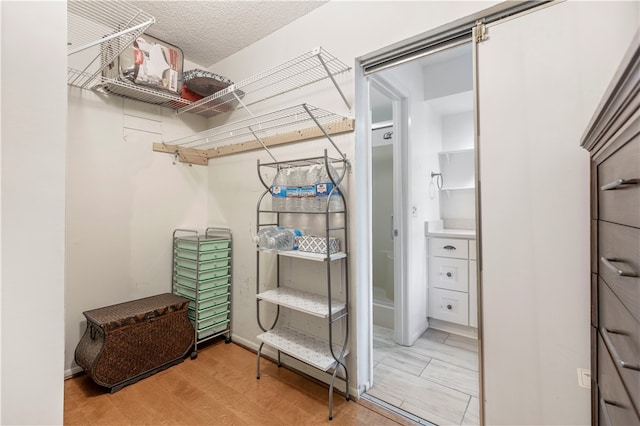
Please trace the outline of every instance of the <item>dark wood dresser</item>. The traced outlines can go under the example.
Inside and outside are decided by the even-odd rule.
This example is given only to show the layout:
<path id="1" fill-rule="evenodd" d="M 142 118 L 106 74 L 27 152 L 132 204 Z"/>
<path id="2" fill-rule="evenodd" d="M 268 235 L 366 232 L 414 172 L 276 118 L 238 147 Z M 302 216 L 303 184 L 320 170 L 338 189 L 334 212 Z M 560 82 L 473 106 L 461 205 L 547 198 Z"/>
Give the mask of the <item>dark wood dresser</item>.
<path id="1" fill-rule="evenodd" d="M 640 425 L 640 33 L 636 33 L 632 44 L 583 136 L 582 146 L 591 153 L 591 271 L 591 358 L 592 380 L 592 425 Z"/>

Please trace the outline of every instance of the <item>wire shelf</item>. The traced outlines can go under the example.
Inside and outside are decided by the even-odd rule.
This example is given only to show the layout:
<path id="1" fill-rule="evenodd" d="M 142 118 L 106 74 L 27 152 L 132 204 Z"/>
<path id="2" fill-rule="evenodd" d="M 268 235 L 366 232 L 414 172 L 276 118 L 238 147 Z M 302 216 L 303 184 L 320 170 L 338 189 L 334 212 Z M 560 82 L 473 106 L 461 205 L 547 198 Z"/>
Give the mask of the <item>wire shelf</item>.
<path id="1" fill-rule="evenodd" d="M 236 109 L 243 106 L 247 107 L 257 103 L 322 80 L 328 78 L 333 79 L 335 75 L 351 70 L 348 66 L 322 48 L 318 47 L 309 52 L 280 65 L 250 77 L 178 110 L 178 114 L 186 112 L 205 113 L 212 115 Z M 348 104 L 336 83 L 336 87 L 344 101 Z"/>
<path id="2" fill-rule="evenodd" d="M 308 129 L 317 125 L 314 119 L 323 126 L 350 121 L 347 117 L 343 116 L 306 104 L 302 104 L 227 124 L 179 139 L 165 142 L 165 144 L 173 145 L 185 148 L 210 149 L 253 140 L 257 137 L 261 139 Z"/>
<path id="3" fill-rule="evenodd" d="M 193 102 L 169 93 L 145 87 L 140 85 L 136 85 L 115 79 L 110 79 L 102 77 L 99 83 L 92 88 L 103 93 L 116 95 L 127 98 L 176 109 L 188 105 Z"/>
<path id="4" fill-rule="evenodd" d="M 109 1 L 69 0 L 67 4 L 68 28 L 68 57 L 74 62 L 74 66 L 68 67 L 68 84 L 75 87 L 90 88 L 101 81 L 101 73 L 104 67 L 113 62 L 120 54 L 125 49 L 150 26 L 155 22 L 155 18 L 129 3 L 122 1 Z"/>

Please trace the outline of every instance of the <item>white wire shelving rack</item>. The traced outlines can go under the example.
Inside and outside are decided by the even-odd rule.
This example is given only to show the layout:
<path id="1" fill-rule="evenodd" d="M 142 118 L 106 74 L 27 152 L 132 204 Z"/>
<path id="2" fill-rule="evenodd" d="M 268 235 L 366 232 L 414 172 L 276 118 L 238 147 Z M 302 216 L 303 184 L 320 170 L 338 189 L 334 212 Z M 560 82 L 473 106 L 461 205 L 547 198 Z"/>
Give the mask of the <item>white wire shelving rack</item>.
<path id="1" fill-rule="evenodd" d="M 262 148 L 266 150 L 274 161 L 277 161 L 268 148 L 272 146 L 315 138 L 324 137 L 344 156 L 337 147 L 330 135 L 353 131 L 353 119 L 306 104 L 301 104 L 223 125 L 179 139 L 154 144 L 154 151 L 176 154 L 182 162 L 201 164 L 206 164 L 209 158 L 232 154 Z"/>
<path id="2" fill-rule="evenodd" d="M 336 75 L 351 70 L 348 66 L 329 53 L 320 46 L 311 51 L 297 57 L 282 64 L 247 78 L 209 96 L 178 109 L 178 114 L 189 112 L 203 113 L 212 116 L 242 107 L 246 108 L 257 103 L 328 78 L 331 80 L 347 107 L 351 107 L 335 79 Z"/>
<path id="3" fill-rule="evenodd" d="M 68 85 L 83 88 L 92 88 L 96 83 L 100 83 L 102 70 L 111 63 L 148 28 L 155 23 L 155 18 L 129 3 L 121 1 L 84 1 L 72 0 L 67 2 L 68 28 L 68 56 L 73 65 L 68 66 Z"/>
<path id="4" fill-rule="evenodd" d="M 209 117 L 249 106 L 325 79 L 330 79 L 349 109 L 349 103 L 335 80 L 335 76 L 352 69 L 320 47 L 272 68 L 249 77 L 198 101 L 194 102 L 173 94 L 134 84 L 125 80 L 104 77 L 102 72 L 104 68 L 111 65 L 117 57 L 155 22 L 155 18 L 132 4 L 124 1 L 98 1 L 72 0 L 67 2 L 68 22 L 68 85 L 173 108 L 179 114 L 192 113 Z"/>

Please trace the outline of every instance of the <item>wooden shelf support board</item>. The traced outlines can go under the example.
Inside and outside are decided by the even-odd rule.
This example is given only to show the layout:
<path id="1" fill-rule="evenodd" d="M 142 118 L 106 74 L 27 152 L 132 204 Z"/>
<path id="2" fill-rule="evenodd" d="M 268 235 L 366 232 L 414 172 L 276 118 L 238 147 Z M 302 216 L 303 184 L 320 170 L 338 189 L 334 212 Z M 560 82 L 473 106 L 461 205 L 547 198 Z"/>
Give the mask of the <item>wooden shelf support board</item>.
<path id="1" fill-rule="evenodd" d="M 177 145 L 166 144 L 161 142 L 153 144 L 153 150 L 157 152 L 161 152 L 173 154 L 177 154 L 180 162 L 203 165 L 208 165 L 208 159 L 222 156 L 231 155 L 254 150 L 263 149 L 262 145 L 256 140 L 247 140 L 249 141 L 240 142 L 215 148 L 203 149 L 188 148 Z M 267 147 L 269 147 L 324 137 L 324 133 L 316 126 L 304 129 L 281 134 L 267 137 L 261 139 Z M 336 123 L 327 124 L 324 128 L 327 134 L 332 135 L 337 135 L 354 131 L 354 119 L 349 119 Z"/>

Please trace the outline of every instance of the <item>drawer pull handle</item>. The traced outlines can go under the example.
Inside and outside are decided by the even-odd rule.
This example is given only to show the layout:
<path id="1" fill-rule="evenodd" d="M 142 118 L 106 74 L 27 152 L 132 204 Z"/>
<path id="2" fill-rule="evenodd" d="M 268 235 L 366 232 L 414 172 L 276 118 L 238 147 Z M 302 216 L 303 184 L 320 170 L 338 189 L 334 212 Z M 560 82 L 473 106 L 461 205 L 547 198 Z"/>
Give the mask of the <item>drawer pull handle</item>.
<path id="1" fill-rule="evenodd" d="M 611 190 L 615 190 L 621 187 L 622 186 L 629 185 L 633 185 L 637 183 L 639 181 L 636 179 L 618 179 L 614 181 L 605 185 L 601 186 L 601 190 L 604 191 Z"/>
<path id="2" fill-rule="evenodd" d="M 451 310 L 452 309 L 452 305 L 450 304 L 446 306 L 448 310 Z"/>
<path id="3" fill-rule="evenodd" d="M 621 260 L 613 258 L 609 259 L 608 259 L 603 256 L 600 260 L 603 264 L 618 276 L 625 277 L 635 277 L 638 275 L 634 272 L 626 272 L 619 269 L 611 262 L 622 262 Z"/>
<path id="4" fill-rule="evenodd" d="M 613 344 L 609 335 L 609 333 L 614 334 L 618 334 L 623 335 L 625 333 L 611 330 L 607 330 L 605 327 L 601 327 L 600 330 L 601 335 L 607 348 L 615 362 L 619 367 L 633 370 L 640 371 L 640 366 L 638 365 L 631 364 L 622 360 L 619 355 Z"/>
<path id="5" fill-rule="evenodd" d="M 443 247 L 443 249 L 448 250 L 456 250 L 456 247 L 451 245 L 447 245 Z"/>
<path id="6" fill-rule="evenodd" d="M 609 416 L 608 412 L 607 405 L 611 405 L 615 406 L 619 405 L 614 402 L 608 401 L 602 398 L 600 398 L 600 408 L 603 416 L 604 422 L 606 426 L 612 426 L 612 423 Z"/>
<path id="7" fill-rule="evenodd" d="M 451 276 L 452 278 L 452 273 L 450 272 L 448 272 L 447 271 L 446 276 L 450 278 Z"/>

